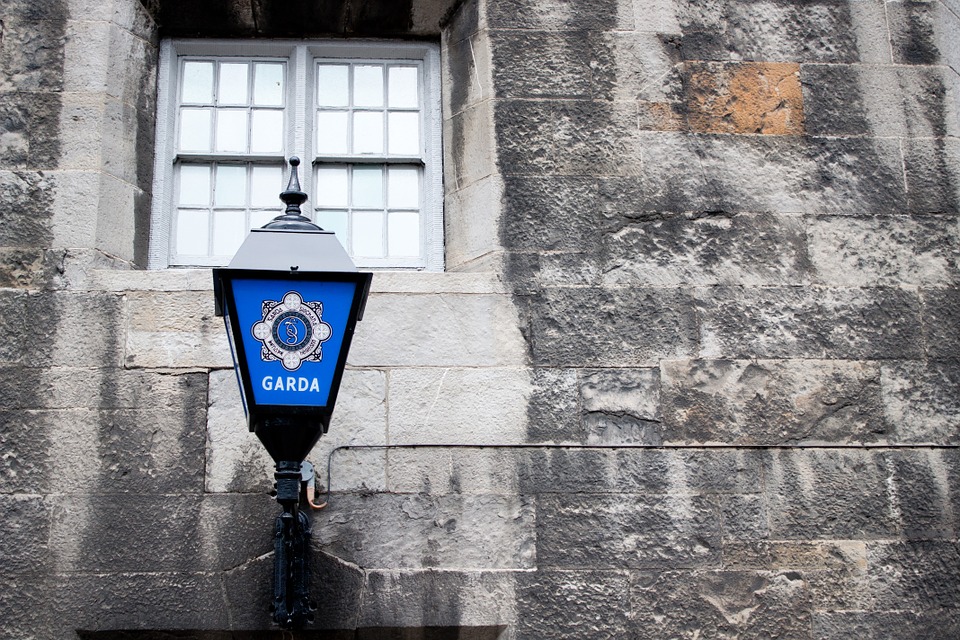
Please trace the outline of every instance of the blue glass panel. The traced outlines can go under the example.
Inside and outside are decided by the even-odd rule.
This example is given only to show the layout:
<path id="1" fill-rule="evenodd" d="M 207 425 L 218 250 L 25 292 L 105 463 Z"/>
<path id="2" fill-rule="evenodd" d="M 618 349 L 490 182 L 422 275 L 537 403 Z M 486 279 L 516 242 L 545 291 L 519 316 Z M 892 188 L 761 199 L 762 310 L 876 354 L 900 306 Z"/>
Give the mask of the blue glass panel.
<path id="1" fill-rule="evenodd" d="M 349 282 L 316 282 L 237 279 L 232 282 L 241 336 L 248 363 L 255 404 L 262 405 L 303 406 L 323 407 L 327 404 L 357 284 Z"/>

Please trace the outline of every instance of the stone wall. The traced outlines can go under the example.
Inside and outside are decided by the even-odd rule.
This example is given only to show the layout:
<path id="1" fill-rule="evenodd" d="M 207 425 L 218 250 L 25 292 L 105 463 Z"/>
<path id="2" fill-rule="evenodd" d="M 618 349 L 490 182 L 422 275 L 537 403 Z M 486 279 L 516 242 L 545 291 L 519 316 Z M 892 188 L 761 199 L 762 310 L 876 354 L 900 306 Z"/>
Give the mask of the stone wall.
<path id="1" fill-rule="evenodd" d="M 954 638 L 960 635 L 960 292 L 960 3 L 866 0 L 513 0 L 415 1 L 352 10 L 350 2 L 301 4 L 298 15 L 279 15 L 262 1 L 210 3 L 64 0 L 44 3 L 10 2 L 0 12 L 0 321 L 7 337 L 0 346 L 0 637 L 48 639 L 271 638 L 272 502 L 270 460 L 245 427 L 208 270 L 143 271 L 150 200 L 157 45 L 161 36 L 396 35 L 440 38 L 443 55 L 447 273 L 377 273 L 330 431 L 310 457 L 332 491 L 329 508 L 313 515 L 318 621 L 302 638 Z"/>

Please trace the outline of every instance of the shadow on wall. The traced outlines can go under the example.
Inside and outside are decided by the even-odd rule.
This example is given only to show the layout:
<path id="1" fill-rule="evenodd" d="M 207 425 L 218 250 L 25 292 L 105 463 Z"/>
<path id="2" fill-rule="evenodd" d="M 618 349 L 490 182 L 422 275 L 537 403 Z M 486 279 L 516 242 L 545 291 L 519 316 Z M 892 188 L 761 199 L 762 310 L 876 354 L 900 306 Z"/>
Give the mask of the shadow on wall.
<path id="1" fill-rule="evenodd" d="M 497 640 L 507 629 L 503 626 L 482 626 L 480 627 L 396 627 L 364 628 L 353 630 L 308 630 L 296 632 L 295 637 L 299 640 Z M 77 631 L 77 635 L 80 640 L 278 640 L 291 637 L 290 633 L 278 630 L 262 631 L 172 631 L 153 630 L 149 631 Z"/>

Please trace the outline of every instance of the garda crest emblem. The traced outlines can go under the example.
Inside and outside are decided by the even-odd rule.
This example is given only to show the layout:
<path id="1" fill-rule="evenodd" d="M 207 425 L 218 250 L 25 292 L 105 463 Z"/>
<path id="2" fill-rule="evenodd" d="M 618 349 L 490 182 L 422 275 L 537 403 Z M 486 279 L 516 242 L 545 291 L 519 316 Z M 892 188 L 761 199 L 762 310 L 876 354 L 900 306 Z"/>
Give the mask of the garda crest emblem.
<path id="1" fill-rule="evenodd" d="M 330 325 L 322 321 L 322 302 L 306 302 L 297 292 L 292 291 L 285 294 L 281 301 L 262 301 L 262 320 L 252 326 L 252 335 L 262 343 L 261 356 L 262 361 L 280 361 L 283 367 L 289 371 L 296 371 L 304 361 L 318 362 L 322 361 L 322 343 L 331 337 L 332 331 Z"/>

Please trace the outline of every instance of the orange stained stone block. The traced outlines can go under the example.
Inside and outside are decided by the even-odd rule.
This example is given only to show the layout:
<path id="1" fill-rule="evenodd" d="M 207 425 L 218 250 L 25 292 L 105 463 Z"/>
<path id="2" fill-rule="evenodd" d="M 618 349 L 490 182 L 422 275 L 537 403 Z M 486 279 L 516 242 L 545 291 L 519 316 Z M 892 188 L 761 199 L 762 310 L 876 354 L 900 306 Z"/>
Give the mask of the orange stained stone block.
<path id="1" fill-rule="evenodd" d="M 725 133 L 787 135 L 800 135 L 804 132 L 803 105 L 799 63 L 745 62 L 728 63 L 706 62 L 693 62 L 686 65 L 684 77 L 687 118 L 690 130 L 703 133 Z"/>

